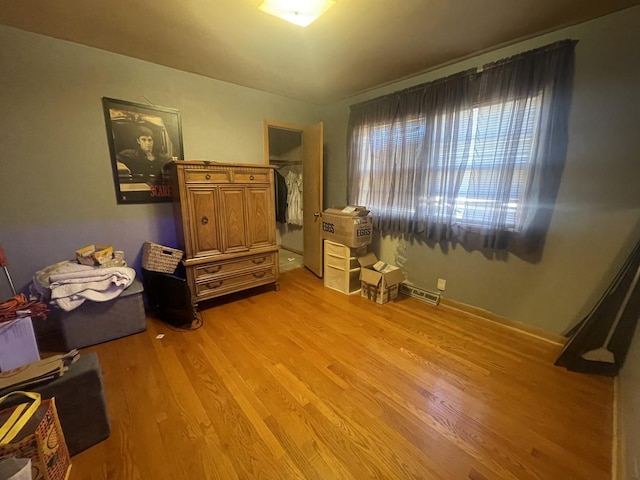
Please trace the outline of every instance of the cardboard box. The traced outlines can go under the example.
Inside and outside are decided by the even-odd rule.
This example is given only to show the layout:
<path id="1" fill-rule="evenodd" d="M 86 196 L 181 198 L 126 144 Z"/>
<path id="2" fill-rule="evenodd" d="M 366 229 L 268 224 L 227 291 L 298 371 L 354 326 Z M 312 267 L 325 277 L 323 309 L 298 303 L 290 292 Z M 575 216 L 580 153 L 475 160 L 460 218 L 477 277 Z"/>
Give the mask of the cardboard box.
<path id="1" fill-rule="evenodd" d="M 328 240 L 350 247 L 355 248 L 368 245 L 372 242 L 372 234 L 373 230 L 372 219 L 367 208 L 360 206 L 351 206 L 342 208 L 329 208 L 324 211 L 322 215 L 322 238 Z"/>
<path id="2" fill-rule="evenodd" d="M 89 245 L 76 251 L 76 258 L 78 262 L 85 265 L 96 266 L 102 265 L 113 259 L 113 247 L 108 245 Z"/>
<path id="3" fill-rule="evenodd" d="M 379 261 L 373 252 L 358 258 L 361 268 L 360 276 L 361 286 L 361 296 L 367 298 L 380 304 L 384 304 L 394 299 L 398 296 L 400 284 L 404 281 L 404 274 L 398 267 Z"/>
<path id="4" fill-rule="evenodd" d="M 4 372 L 15 369 L 36 361 L 40 360 L 39 352 L 33 327 L 32 321 L 30 317 L 23 317 L 18 319 L 0 324 L 0 371 Z"/>

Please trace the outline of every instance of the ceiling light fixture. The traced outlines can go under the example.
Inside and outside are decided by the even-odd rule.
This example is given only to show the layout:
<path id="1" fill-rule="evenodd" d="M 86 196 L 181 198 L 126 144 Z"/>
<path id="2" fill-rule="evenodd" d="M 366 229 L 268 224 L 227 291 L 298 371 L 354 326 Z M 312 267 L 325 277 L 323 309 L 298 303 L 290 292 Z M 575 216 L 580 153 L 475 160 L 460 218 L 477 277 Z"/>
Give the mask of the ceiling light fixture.
<path id="1" fill-rule="evenodd" d="M 291 23 L 304 27 L 309 25 L 328 10 L 332 6 L 336 3 L 335 0 L 264 0 L 259 9 L 264 12 L 273 15 Z"/>

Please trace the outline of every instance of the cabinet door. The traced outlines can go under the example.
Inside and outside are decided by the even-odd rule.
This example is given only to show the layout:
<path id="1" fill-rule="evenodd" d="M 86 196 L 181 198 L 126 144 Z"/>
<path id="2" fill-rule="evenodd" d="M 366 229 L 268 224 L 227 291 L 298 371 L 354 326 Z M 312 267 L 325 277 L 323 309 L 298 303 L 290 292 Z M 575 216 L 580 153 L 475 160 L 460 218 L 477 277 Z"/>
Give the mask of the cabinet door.
<path id="1" fill-rule="evenodd" d="M 230 253 L 244 251 L 248 251 L 247 222 L 247 209 L 245 192 L 246 186 L 224 186 L 219 187 L 220 199 L 220 218 L 219 222 L 222 245 L 222 249 L 224 253 Z"/>
<path id="2" fill-rule="evenodd" d="M 270 186 L 248 186 L 246 190 L 247 194 L 247 204 L 249 217 L 248 226 L 248 247 L 255 248 L 275 245 L 275 217 L 274 194 Z"/>
<path id="3" fill-rule="evenodd" d="M 195 256 L 200 256 L 217 254 L 221 253 L 221 249 L 220 238 L 218 234 L 217 221 L 218 216 L 217 187 L 188 187 L 189 204 L 191 212 L 190 217 L 191 221 L 187 228 L 189 229 L 193 254 Z"/>

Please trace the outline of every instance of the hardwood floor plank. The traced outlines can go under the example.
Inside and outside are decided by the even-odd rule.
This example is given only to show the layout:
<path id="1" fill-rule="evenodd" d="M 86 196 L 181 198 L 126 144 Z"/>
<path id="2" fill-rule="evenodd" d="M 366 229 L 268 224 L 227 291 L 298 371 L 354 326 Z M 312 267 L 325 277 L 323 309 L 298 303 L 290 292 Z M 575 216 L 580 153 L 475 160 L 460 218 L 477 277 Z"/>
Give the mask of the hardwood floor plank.
<path id="1" fill-rule="evenodd" d="M 261 439 L 268 447 L 275 458 L 281 458 L 285 455 L 285 451 L 264 422 L 265 419 L 271 416 L 254 394 L 247 389 L 242 379 L 239 379 L 233 367 L 226 357 L 216 348 L 210 347 L 202 351 L 221 377 L 228 390 L 237 402 L 239 406 Z"/>
<path id="2" fill-rule="evenodd" d="M 377 384 L 378 390 L 395 390 L 402 389 L 406 386 L 395 383 L 396 384 Z M 412 382 L 408 388 L 411 388 L 413 393 L 420 395 L 423 389 Z M 354 359 L 352 361 L 356 366 L 353 371 L 361 370 L 362 364 L 361 365 L 362 358 Z M 375 385 L 378 380 L 374 375 L 370 378 L 367 378 L 367 383 Z M 399 370 L 397 376 L 393 374 L 392 378 L 396 378 L 406 374 L 406 370 L 403 372 Z M 366 371 L 377 371 L 376 365 L 374 365 L 369 368 L 365 368 Z M 411 411 L 419 411 L 413 404 L 411 408 L 408 409 Z M 377 354 L 382 356 L 382 349 L 377 348 Z M 410 394 L 408 390 L 403 390 L 407 398 Z M 416 402 L 419 404 L 425 399 L 420 397 L 420 401 Z M 381 360 L 385 361 L 388 359 L 384 358 Z M 469 423 L 471 419 L 466 418 Z M 452 434 L 447 434 L 446 437 L 448 437 Z M 451 411 L 449 414 L 453 416 Z M 440 433 L 444 433 L 441 430 Z"/>
<path id="3" fill-rule="evenodd" d="M 360 453 L 349 434 L 349 430 L 339 420 L 332 424 L 328 422 L 314 422 L 294 395 L 281 385 L 271 373 L 269 367 L 273 364 L 265 355 L 257 351 L 255 347 L 261 343 L 255 339 L 251 340 L 241 328 L 235 332 L 237 337 L 228 337 L 225 346 L 236 351 L 246 350 L 240 355 L 244 361 L 244 365 L 238 367 L 243 369 L 243 374 L 259 378 L 252 370 L 259 364 L 265 369 L 259 384 L 256 385 L 256 392 L 274 412 L 283 412 L 274 414 L 274 418 L 282 422 L 289 427 L 285 431 L 298 447 L 314 440 L 327 447 L 333 457 L 342 463 L 346 461 L 356 478 L 385 478 L 374 476 L 379 472 L 376 466 Z M 229 323 L 224 323 L 225 328 L 237 328 Z M 295 456 L 299 455 L 300 451 L 294 451 Z M 233 345 L 232 338 L 238 342 Z"/>
<path id="4" fill-rule="evenodd" d="M 261 291 L 214 303 L 200 313 L 205 323 L 196 331 L 179 331 L 151 317 L 146 332 L 82 350 L 97 352 L 102 365 L 112 429 L 110 438 L 73 457 L 71 480 L 141 479 L 314 480 L 416 479 L 609 480 L 611 468 L 613 382 L 611 378 L 569 372 L 553 365 L 561 346 L 457 309 L 429 305 L 407 297 L 384 305 L 324 288 L 321 280 L 303 268 L 282 274 L 280 291 Z"/>

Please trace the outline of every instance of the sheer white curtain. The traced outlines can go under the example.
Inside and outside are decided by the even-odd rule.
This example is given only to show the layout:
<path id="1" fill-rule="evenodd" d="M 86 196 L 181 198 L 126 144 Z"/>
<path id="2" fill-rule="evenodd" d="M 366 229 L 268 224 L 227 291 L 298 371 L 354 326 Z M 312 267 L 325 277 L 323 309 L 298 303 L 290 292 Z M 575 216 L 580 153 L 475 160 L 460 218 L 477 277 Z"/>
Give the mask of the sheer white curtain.
<path id="1" fill-rule="evenodd" d="M 365 205 L 371 209 L 377 227 L 388 232 L 416 234 L 433 241 L 456 241 L 472 249 L 509 250 L 519 253 L 540 251 L 557 191 L 566 153 L 568 111 L 574 46 L 576 42 L 567 40 L 484 66 L 481 72 L 469 71 L 353 106 L 350 117 L 348 150 L 349 164 L 349 203 Z"/>
<path id="2" fill-rule="evenodd" d="M 352 108 L 350 132 L 349 195 L 351 203 L 362 204 L 371 208 L 380 228 L 393 231 L 423 231 L 428 225 L 439 229 L 450 224 L 453 214 L 453 197 L 458 190 L 465 167 L 461 159 L 468 154 L 472 125 L 464 115 L 471 111 L 475 78 L 467 73 L 387 97 L 377 101 Z"/>

